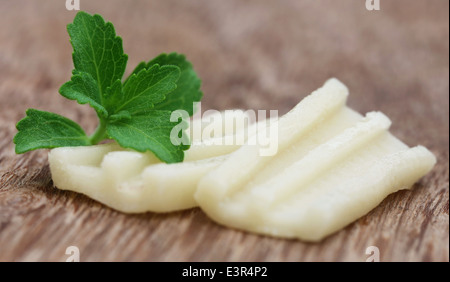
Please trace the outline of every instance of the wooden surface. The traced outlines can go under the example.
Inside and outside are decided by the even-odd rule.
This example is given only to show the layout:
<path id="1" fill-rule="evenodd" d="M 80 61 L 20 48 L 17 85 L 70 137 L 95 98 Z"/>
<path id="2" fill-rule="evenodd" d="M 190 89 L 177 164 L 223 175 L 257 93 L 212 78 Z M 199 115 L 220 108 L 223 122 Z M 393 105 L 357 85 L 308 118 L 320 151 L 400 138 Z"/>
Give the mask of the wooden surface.
<path id="1" fill-rule="evenodd" d="M 0 0 L 0 261 L 66 261 L 65 249 L 72 245 L 79 248 L 82 261 L 366 261 L 366 247 L 375 246 L 379 248 L 382 261 L 449 261 L 449 16 L 447 0 L 416 1 L 405 0 L 381 1 L 381 11 L 369 12 L 361 0 L 271 1 L 190 1 L 103 1 L 81 0 L 81 8 L 90 12 L 100 13 L 115 24 L 117 33 L 123 37 L 125 51 L 129 54 L 128 73 L 140 60 L 149 59 L 162 52 L 178 51 L 187 54 L 202 78 L 204 91 L 203 110 L 236 108 L 253 109 L 277 109 L 283 114 L 328 78 L 334 76 L 346 83 L 350 90 L 349 105 L 361 112 L 380 110 L 393 120 L 392 132 L 410 145 L 423 144 L 436 154 L 438 162 L 435 168 L 409 191 L 401 191 L 390 196 L 372 212 L 320 243 L 312 244 L 294 240 L 274 239 L 225 228 L 214 223 L 199 209 L 167 214 L 150 213 L 134 215 L 121 214 L 80 194 L 61 191 L 53 187 L 47 161 L 47 151 L 43 150 L 15 156 L 12 141 L 15 132 L 15 124 L 29 107 L 56 112 L 78 121 L 89 133 L 95 128 L 96 118 L 93 109 L 62 98 L 58 93 L 59 86 L 69 79 L 72 67 L 71 49 L 65 27 L 73 19 L 75 12 L 65 11 L 64 1 Z"/>

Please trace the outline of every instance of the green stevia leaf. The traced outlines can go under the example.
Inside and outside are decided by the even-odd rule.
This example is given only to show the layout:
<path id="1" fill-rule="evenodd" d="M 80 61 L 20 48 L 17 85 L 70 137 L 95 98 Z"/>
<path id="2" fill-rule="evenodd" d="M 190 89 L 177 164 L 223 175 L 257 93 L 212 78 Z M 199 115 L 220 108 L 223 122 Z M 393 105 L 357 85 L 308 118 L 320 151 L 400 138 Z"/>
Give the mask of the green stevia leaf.
<path id="1" fill-rule="evenodd" d="M 18 122 L 16 126 L 19 132 L 15 135 L 13 142 L 16 144 L 15 149 L 16 153 L 20 154 L 32 150 L 44 148 L 52 148 L 66 146 L 81 146 L 90 145 L 89 140 L 84 131 L 76 122 L 54 113 L 32 109 L 28 109 L 26 112 L 27 116 L 25 118 Z"/>
<path id="2" fill-rule="evenodd" d="M 74 71 L 74 75 L 72 76 L 71 80 L 62 85 L 59 91 L 61 95 L 69 99 L 74 100 L 81 104 L 85 104 L 87 103 L 93 107 L 96 111 L 99 116 L 105 117 L 109 114 L 102 104 L 101 95 L 97 83 L 89 73 L 84 72 L 80 72 Z"/>
<path id="3" fill-rule="evenodd" d="M 110 22 L 105 23 L 104 19 L 99 15 L 89 15 L 88 13 L 80 11 L 77 14 L 72 24 L 67 26 L 73 48 L 73 61 L 76 71 L 85 72 L 90 74 L 98 84 L 98 88 L 101 94 L 105 93 L 106 88 L 112 85 L 117 79 L 121 79 L 125 70 L 128 57 L 124 53 L 122 45 L 122 39 L 116 35 L 114 27 Z"/>
<path id="4" fill-rule="evenodd" d="M 171 92 L 177 87 L 176 83 L 180 74 L 180 69 L 176 66 L 164 66 L 154 65 L 148 69 L 144 69 L 136 74 L 132 74 L 123 86 L 121 97 L 114 97 L 116 106 L 115 111 L 126 110 L 132 115 L 152 109 L 156 103 L 162 102 L 165 98 L 165 95 Z"/>
<path id="5" fill-rule="evenodd" d="M 184 55 L 176 53 L 171 53 L 169 54 L 162 54 L 147 63 L 141 62 L 134 70 L 132 74 L 136 74 L 145 69 L 147 69 L 156 64 L 163 66 L 166 65 L 174 65 L 180 68 L 180 76 L 177 82 L 177 88 L 169 93 L 164 100 L 154 106 L 154 109 L 167 110 L 186 110 L 191 115 L 194 113 L 195 109 L 193 109 L 193 103 L 201 100 L 203 93 L 200 91 L 201 81 L 194 70 L 191 63 L 187 61 Z"/>
<path id="6" fill-rule="evenodd" d="M 130 148 L 140 152 L 151 151 L 160 159 L 166 163 L 183 162 L 184 154 L 183 149 L 185 149 L 183 145 L 174 145 L 171 141 L 170 134 L 174 126 L 180 122 L 170 122 L 171 111 L 154 110 L 140 115 L 133 116 L 132 120 L 124 121 L 118 121 L 108 125 L 107 131 L 109 136 L 117 141 L 119 145 L 125 148 Z"/>

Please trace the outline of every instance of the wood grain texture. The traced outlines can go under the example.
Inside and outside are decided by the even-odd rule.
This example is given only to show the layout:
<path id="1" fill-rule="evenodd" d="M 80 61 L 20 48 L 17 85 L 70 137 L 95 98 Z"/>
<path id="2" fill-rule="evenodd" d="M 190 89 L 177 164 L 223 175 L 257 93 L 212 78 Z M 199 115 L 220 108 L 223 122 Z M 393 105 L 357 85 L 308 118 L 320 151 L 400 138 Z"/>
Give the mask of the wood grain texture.
<path id="1" fill-rule="evenodd" d="M 128 72 L 141 60 L 152 58 L 162 52 L 178 51 L 186 54 L 203 80 L 203 110 L 236 108 L 253 109 L 277 109 L 283 114 L 332 75 L 346 83 L 350 90 L 349 105 L 361 112 L 380 110 L 393 120 L 392 132 L 409 145 L 423 144 L 438 156 L 437 166 L 411 189 L 393 194 L 367 215 L 319 243 L 315 244 L 264 237 L 222 227 L 213 222 L 199 209 L 166 214 L 152 213 L 129 215 L 114 211 L 82 195 L 58 190 L 52 184 L 45 150 L 15 156 L 12 138 L 16 132 L 15 124 L 29 107 L 60 113 L 80 123 L 88 132 L 92 132 L 96 124 L 96 114 L 89 108 L 64 99 L 58 93 L 59 86 L 71 77 L 71 49 L 65 27 L 73 19 L 75 12 L 65 11 L 64 1 L 0 0 L 0 261 L 65 261 L 65 249 L 72 245 L 79 247 L 82 261 L 364 261 L 367 257 L 365 251 L 368 246 L 378 246 L 382 261 L 449 261 L 449 3 L 445 0 L 416 1 L 402 0 L 381 2 L 381 11 L 368 12 L 361 0 L 274 1 L 266 0 L 237 1 L 201 0 L 134 1 L 126 4 L 122 1 L 81 1 L 82 9 L 100 14 L 115 24 L 117 33 L 123 37 L 125 51 L 129 54 Z"/>

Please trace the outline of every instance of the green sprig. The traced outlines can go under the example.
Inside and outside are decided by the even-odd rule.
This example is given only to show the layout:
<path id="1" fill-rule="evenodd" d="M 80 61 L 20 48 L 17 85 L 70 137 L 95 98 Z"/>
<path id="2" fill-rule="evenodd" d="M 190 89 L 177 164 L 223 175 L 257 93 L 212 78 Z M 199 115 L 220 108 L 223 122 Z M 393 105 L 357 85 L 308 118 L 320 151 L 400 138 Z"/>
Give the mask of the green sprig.
<path id="1" fill-rule="evenodd" d="M 200 89 L 201 81 L 184 55 L 173 53 L 160 55 L 148 62 L 141 62 L 126 80 L 122 83 L 128 57 L 123 50 L 121 38 L 116 35 L 113 24 L 107 22 L 99 15 L 91 15 L 82 11 L 77 13 L 73 22 L 67 26 L 73 48 L 73 58 L 74 68 L 71 80 L 62 85 L 59 91 L 62 96 L 82 104 L 89 104 L 97 113 L 100 122 L 94 133 L 90 136 L 75 122 L 57 114 L 28 108 L 26 117 L 17 123 L 18 132 L 14 138 L 15 150 L 18 154 L 37 149 L 70 146 L 84 146 L 97 144 L 106 139 L 113 139 L 121 146 L 142 152 L 151 151 L 161 160 L 168 163 L 181 162 L 184 158 L 184 151 L 189 147 L 184 144 L 174 145 L 170 140 L 170 131 L 180 122 L 170 122 L 171 111 L 184 110 L 193 115 L 193 103 L 199 101 L 203 95 Z"/>

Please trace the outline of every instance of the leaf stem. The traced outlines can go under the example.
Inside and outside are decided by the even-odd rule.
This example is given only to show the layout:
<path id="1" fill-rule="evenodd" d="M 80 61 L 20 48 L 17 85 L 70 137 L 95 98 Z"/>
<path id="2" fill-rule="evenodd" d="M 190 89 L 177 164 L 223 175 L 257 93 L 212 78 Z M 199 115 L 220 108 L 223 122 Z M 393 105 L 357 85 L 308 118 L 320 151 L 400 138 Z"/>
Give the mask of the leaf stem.
<path id="1" fill-rule="evenodd" d="M 99 125 L 95 131 L 89 138 L 89 140 L 92 146 L 93 145 L 97 144 L 101 141 L 105 139 L 106 139 L 106 129 L 107 121 L 104 119 L 100 119 L 100 121 Z"/>

